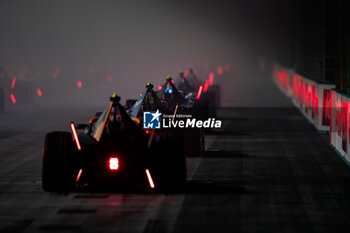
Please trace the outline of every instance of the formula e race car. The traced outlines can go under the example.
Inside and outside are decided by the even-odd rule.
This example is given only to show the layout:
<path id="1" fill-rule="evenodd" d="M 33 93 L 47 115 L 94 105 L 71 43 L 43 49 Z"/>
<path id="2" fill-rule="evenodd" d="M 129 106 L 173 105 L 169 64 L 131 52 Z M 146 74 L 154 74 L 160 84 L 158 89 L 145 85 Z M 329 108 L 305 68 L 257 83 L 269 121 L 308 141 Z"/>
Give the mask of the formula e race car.
<path id="1" fill-rule="evenodd" d="M 150 82 L 146 84 L 146 89 L 135 103 L 131 108 L 126 111 L 131 115 L 129 116 L 135 117 L 141 120 L 143 119 L 143 113 L 146 111 L 160 111 L 163 115 L 174 116 L 169 118 L 173 121 L 177 119 L 177 114 L 190 115 L 194 118 L 201 119 L 199 108 L 197 108 L 198 101 L 185 99 L 178 90 L 174 86 L 167 91 L 167 98 L 163 99 L 160 99 L 157 93 L 153 90 L 153 86 Z M 160 133 L 171 130 L 172 132 L 176 132 L 182 135 L 184 139 L 184 145 L 185 155 L 189 157 L 198 156 L 204 151 L 204 130 L 200 128 L 176 128 L 166 129 L 162 128 L 155 131 L 155 133 Z M 166 80 L 172 80 L 169 76 Z M 174 96 L 170 95 L 174 94 Z"/>
<path id="2" fill-rule="evenodd" d="M 166 192 L 175 192 L 182 191 L 186 184 L 186 160 L 184 154 L 184 140 L 182 135 L 176 132 L 166 131 L 155 134 L 153 130 L 146 132 L 141 126 L 139 119 L 128 114 L 120 104 L 120 98 L 114 94 L 104 112 L 91 119 L 89 124 L 76 124 L 71 122 L 71 132 L 51 132 L 46 135 L 43 153 L 42 186 L 45 191 L 54 192 L 65 192 L 76 189 L 124 191 L 139 191 L 156 190 Z"/>

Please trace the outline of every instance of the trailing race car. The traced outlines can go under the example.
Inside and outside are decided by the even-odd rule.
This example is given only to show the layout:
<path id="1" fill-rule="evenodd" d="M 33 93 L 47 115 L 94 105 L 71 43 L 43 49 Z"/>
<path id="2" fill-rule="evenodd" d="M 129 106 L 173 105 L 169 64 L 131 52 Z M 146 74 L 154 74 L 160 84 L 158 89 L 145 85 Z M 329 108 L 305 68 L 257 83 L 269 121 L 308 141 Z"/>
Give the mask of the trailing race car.
<path id="1" fill-rule="evenodd" d="M 184 144 L 182 135 L 176 132 L 166 131 L 157 134 L 153 132 L 147 133 L 142 129 L 139 119 L 128 114 L 120 104 L 120 98 L 114 94 L 110 99 L 110 103 L 102 113 L 92 119 L 88 125 L 76 125 L 71 121 L 71 132 L 51 132 L 46 135 L 43 154 L 42 183 L 44 191 L 57 192 L 65 192 L 75 188 L 82 188 L 119 191 L 138 191 L 157 190 L 167 192 L 182 191 L 186 183 L 186 160 L 184 154 Z M 83 131 L 77 132 L 77 128 Z"/>

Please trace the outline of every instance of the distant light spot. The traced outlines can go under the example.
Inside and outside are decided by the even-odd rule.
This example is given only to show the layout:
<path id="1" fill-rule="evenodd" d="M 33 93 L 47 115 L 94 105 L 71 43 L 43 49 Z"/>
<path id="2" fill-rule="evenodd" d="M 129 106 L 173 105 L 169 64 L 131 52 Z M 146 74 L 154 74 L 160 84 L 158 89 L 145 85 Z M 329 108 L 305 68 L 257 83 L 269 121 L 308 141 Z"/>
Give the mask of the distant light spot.
<path id="1" fill-rule="evenodd" d="M 56 79 L 59 73 L 59 69 L 56 69 L 53 74 L 53 78 Z"/>
<path id="2" fill-rule="evenodd" d="M 82 83 L 79 79 L 76 83 L 78 88 L 82 88 Z"/>
<path id="3" fill-rule="evenodd" d="M 10 97 L 14 105 L 16 102 L 16 100 L 14 95 L 12 94 L 11 93 Z"/>
<path id="4" fill-rule="evenodd" d="M 38 89 L 37 87 L 36 91 L 38 96 L 41 97 L 42 96 L 42 92 L 39 87 Z"/>
<path id="5" fill-rule="evenodd" d="M 109 82 L 112 82 L 112 75 L 108 74 L 106 79 L 108 83 Z"/>

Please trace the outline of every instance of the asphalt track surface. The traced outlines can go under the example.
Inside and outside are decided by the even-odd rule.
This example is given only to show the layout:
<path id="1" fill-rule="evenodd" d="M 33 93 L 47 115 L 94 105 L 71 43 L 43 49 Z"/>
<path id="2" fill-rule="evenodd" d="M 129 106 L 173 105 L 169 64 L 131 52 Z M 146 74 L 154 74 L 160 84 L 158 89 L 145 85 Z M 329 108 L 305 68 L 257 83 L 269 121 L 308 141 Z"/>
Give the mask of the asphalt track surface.
<path id="1" fill-rule="evenodd" d="M 69 121 L 86 122 L 98 109 L 60 107 L 43 108 L 27 106 L 19 106 L 0 115 L 0 232 L 155 232 L 322 232 L 350 232 L 350 169 L 328 145 L 327 135 L 320 135 L 307 122 L 295 108 L 227 108 L 219 110 L 219 118 L 223 120 L 223 128 L 206 134 L 206 151 L 201 157 L 188 157 L 188 184 L 185 194 L 127 194 L 105 193 L 80 193 L 54 194 L 44 192 L 41 187 L 41 165 L 43 140 L 46 132 L 54 130 L 69 130 Z"/>

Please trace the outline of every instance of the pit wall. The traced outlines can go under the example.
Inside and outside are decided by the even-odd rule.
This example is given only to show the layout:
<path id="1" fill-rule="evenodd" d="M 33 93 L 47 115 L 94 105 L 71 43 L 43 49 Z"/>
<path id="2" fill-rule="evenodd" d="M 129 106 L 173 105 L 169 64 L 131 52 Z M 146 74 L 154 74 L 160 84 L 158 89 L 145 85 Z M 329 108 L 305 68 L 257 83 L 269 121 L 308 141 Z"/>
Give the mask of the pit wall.
<path id="1" fill-rule="evenodd" d="M 291 99 L 294 104 L 301 112 L 309 122 L 313 124 L 316 129 L 323 133 L 329 133 L 331 126 L 331 112 L 331 96 L 332 90 L 335 86 L 334 84 L 322 84 L 306 78 L 296 73 L 292 70 L 278 65 L 274 65 L 273 72 L 273 79 L 281 91 L 291 98 Z"/>

